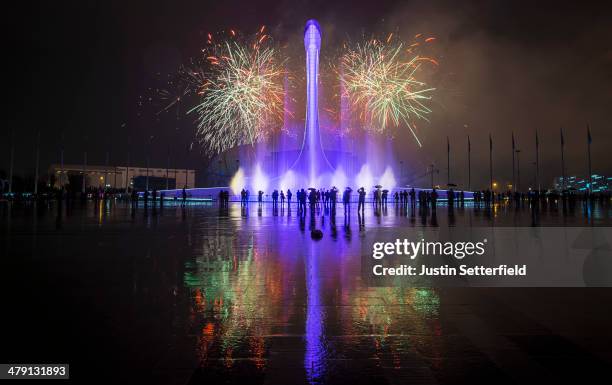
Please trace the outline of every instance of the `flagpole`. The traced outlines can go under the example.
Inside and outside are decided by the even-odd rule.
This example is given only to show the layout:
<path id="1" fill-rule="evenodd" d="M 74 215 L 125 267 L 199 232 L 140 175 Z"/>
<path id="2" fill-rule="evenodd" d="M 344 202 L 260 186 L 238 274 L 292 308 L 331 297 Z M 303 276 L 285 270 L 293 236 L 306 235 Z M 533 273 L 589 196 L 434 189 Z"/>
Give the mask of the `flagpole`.
<path id="1" fill-rule="evenodd" d="M 519 149 L 520 150 L 516 150 L 517 158 L 517 191 L 521 192 L 520 191 L 520 154 L 521 150 Z"/>
<path id="2" fill-rule="evenodd" d="M 103 190 L 106 191 L 106 187 L 108 183 L 108 171 L 110 160 L 110 153 L 108 149 L 107 148 L 105 162 L 105 166 L 104 183 Z"/>
<path id="3" fill-rule="evenodd" d="M 469 134 L 468 136 L 468 191 L 471 191 L 471 146 Z"/>
<path id="4" fill-rule="evenodd" d="M 83 157 L 82 176 L 82 193 L 85 194 L 86 188 L 86 180 L 87 150 L 87 137 L 85 137 L 85 147 L 83 153 Z"/>
<path id="5" fill-rule="evenodd" d="M 11 141 L 10 156 L 9 177 L 8 186 L 8 190 L 9 194 L 12 194 L 13 172 L 14 166 L 14 141 L 15 143 L 14 136 L 14 129 L 15 128 L 11 127 Z"/>
<path id="6" fill-rule="evenodd" d="M 60 182 L 59 184 L 61 189 L 63 190 L 64 184 L 64 135 L 63 130 L 61 134 L 60 153 Z"/>
<path id="7" fill-rule="evenodd" d="M 512 186 L 513 190 L 516 190 L 516 186 L 515 167 L 515 140 L 513 132 L 512 133 Z"/>
<path id="8" fill-rule="evenodd" d="M 588 163 L 589 183 L 589 194 L 593 193 L 592 192 L 592 179 L 591 158 L 591 145 L 592 139 L 589 126 L 587 123 L 587 134 L 588 154 Z"/>
<path id="9" fill-rule="evenodd" d="M 539 175 L 539 142 L 537 130 L 536 131 L 535 141 L 536 147 L 536 184 L 538 188 L 538 193 L 541 189 Z"/>
<path id="10" fill-rule="evenodd" d="M 450 183 L 450 145 L 449 138 L 447 135 L 447 188 Z"/>
<path id="11" fill-rule="evenodd" d="M 560 129 L 560 136 L 561 156 L 561 164 L 562 184 L 562 191 L 565 190 L 565 174 L 564 155 L 564 141 L 562 127 Z"/>
<path id="12" fill-rule="evenodd" d="M 493 191 L 493 169 L 492 154 L 493 144 L 491 134 L 489 134 L 490 150 L 489 162 L 490 164 L 490 187 L 492 193 Z"/>
<path id="13" fill-rule="evenodd" d="M 37 195 L 38 191 L 39 168 L 40 150 L 40 130 L 37 130 L 36 148 L 35 161 L 35 169 L 34 190 L 34 194 Z"/>
<path id="14" fill-rule="evenodd" d="M 129 135 L 128 136 L 128 142 L 127 161 L 125 179 L 125 193 L 127 194 L 129 190 L 129 182 L 130 178 L 129 178 L 130 158 L 130 151 L 131 139 Z"/>
<path id="15" fill-rule="evenodd" d="M 83 169 L 82 176 L 82 191 L 81 191 L 84 195 L 86 188 L 86 173 L 87 155 L 87 151 L 84 151 L 83 154 L 83 164 L 82 171 Z"/>

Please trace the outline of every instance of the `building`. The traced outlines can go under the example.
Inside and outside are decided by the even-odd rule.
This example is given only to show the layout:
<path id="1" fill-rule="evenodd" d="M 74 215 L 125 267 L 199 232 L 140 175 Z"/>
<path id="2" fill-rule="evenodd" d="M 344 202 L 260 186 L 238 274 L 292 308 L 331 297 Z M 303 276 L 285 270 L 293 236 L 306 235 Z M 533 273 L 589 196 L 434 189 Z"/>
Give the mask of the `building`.
<path id="1" fill-rule="evenodd" d="M 556 190 L 561 191 L 563 188 L 568 189 L 585 192 L 589 189 L 589 180 L 582 177 L 574 176 L 565 177 L 565 184 L 562 177 L 556 177 L 554 180 L 554 186 Z M 598 193 L 599 192 L 610 192 L 612 188 L 612 177 L 608 177 L 596 174 L 593 174 L 591 178 L 592 180 L 592 192 Z"/>
<path id="2" fill-rule="evenodd" d="M 143 190 L 147 188 L 154 189 L 195 188 L 195 170 L 189 169 L 170 169 L 154 167 L 148 167 L 107 166 L 64 164 L 62 168 L 61 164 L 52 164 L 49 169 L 49 175 L 53 175 L 52 182 L 55 188 L 73 186 L 74 190 L 82 190 L 86 188 L 107 188 L 126 189 L 124 188 Z"/>

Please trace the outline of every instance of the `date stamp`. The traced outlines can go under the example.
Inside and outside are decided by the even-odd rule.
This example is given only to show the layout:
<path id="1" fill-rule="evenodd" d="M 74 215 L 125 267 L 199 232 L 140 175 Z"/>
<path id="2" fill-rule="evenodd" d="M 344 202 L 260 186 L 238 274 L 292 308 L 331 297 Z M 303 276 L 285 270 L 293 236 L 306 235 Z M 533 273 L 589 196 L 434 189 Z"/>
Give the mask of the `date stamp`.
<path id="1" fill-rule="evenodd" d="M 69 379 L 69 364 L 0 364 L 0 380 L 5 379 Z"/>

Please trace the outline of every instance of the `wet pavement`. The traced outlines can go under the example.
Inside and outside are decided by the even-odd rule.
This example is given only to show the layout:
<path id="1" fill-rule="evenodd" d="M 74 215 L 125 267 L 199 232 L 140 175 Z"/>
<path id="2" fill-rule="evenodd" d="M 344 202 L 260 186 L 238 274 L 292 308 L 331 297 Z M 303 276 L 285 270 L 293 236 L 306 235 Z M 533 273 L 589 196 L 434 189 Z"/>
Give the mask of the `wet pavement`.
<path id="1" fill-rule="evenodd" d="M 468 206 L 450 211 L 442 206 L 432 213 L 389 206 L 377 214 L 370 205 L 361 219 L 353 208 L 349 219 L 339 205 L 335 219 L 323 210 L 302 219 L 294 209 L 274 212 L 270 205 L 251 204 L 247 210 L 232 202 L 227 210 L 204 204 L 133 210 L 123 203 L 92 203 L 58 208 L 53 205 L 0 207 L 0 217 L 4 319 L 1 362 L 42 362 L 69 363 L 72 379 L 85 383 L 212 384 L 365 384 L 544 383 L 584 382 L 588 375 L 607 376 L 612 360 L 611 288 L 523 288 L 370 288 L 361 282 L 359 246 L 362 233 L 378 226 L 610 226 L 610 205 L 564 207 L 552 204 L 541 208 L 535 216 L 527 207 L 496 206 L 490 209 Z M 323 229 L 323 239 L 315 241 L 310 238 L 310 228 Z"/>

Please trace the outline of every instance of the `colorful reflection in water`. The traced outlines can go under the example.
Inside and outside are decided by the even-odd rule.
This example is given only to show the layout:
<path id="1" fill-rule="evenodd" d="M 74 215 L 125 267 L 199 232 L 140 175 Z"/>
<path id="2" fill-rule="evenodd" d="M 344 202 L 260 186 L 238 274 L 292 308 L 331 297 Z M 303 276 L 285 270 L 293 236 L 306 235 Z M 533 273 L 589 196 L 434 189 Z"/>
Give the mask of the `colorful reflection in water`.
<path id="1" fill-rule="evenodd" d="M 307 378 L 310 383 L 315 383 L 319 381 L 324 373 L 325 367 L 324 326 L 324 323 L 320 289 L 320 277 L 321 273 L 318 262 L 319 256 L 312 242 L 310 245 L 310 252 L 307 256 L 305 261 L 306 267 L 306 284 L 307 288 L 305 338 L 305 352 L 304 367 L 307 374 Z"/>
<path id="2" fill-rule="evenodd" d="M 430 209 L 402 209 L 393 204 L 377 211 L 368 203 L 364 216 L 357 216 L 354 205 L 345 218 L 341 204 L 335 217 L 322 208 L 301 218 L 294 208 L 273 210 L 270 204 L 242 206 L 232 203 L 224 210 L 213 204 L 182 205 L 168 202 L 162 207 L 131 206 L 112 201 L 59 207 L 30 205 L 0 206 L 3 248 L 16 268 L 6 276 L 14 302 L 36 310 L 12 323 L 16 338 L 10 349 L 37 347 L 55 355 L 58 348 L 82 368 L 97 362 L 111 363 L 125 374 L 139 377 L 131 382 L 142 383 L 144 370 L 133 372 L 135 362 L 154 371 L 169 373 L 175 382 L 204 383 L 409 383 L 414 379 L 432 383 L 496 383 L 500 368 L 486 356 L 524 351 L 521 362 L 532 362 L 533 355 L 519 344 L 527 340 L 564 341 L 542 325 L 559 323 L 558 313 L 582 325 L 585 312 L 605 321 L 605 306 L 609 293 L 598 290 L 586 297 L 581 291 L 528 289 L 510 291 L 499 289 L 427 289 L 411 287 L 408 281 L 398 280 L 393 287 L 368 287 L 361 277 L 361 244 L 382 228 L 411 227 L 418 232 L 428 227 L 457 228 L 500 226 L 610 226 L 612 206 L 607 203 L 588 205 L 550 202 L 533 211 L 527 204 L 519 207 L 503 202 L 493 207 L 465 205 L 451 209 L 441 204 L 435 212 Z M 554 342 L 542 352 L 581 375 L 589 371 L 592 359 L 563 364 L 566 358 L 576 354 L 572 344 Z M 60 345 L 46 333 L 32 333 L 43 319 L 63 339 Z M 606 336 L 600 327 L 590 327 L 585 346 Z M 310 228 L 322 229 L 325 235 L 319 242 L 311 239 Z M 30 293 L 20 280 L 25 271 L 34 283 Z M 39 299 L 42 292 L 52 299 L 32 308 L 29 301 Z M 566 313 L 567 301 L 580 310 Z"/>
<path id="3" fill-rule="evenodd" d="M 309 233 L 296 226 L 298 219 L 262 218 L 255 217 L 232 220 L 217 228 L 203 228 L 201 237 L 194 241 L 196 254 L 185 263 L 184 283 L 190 292 L 190 326 L 199 339 L 196 349 L 200 366 L 234 368 L 238 364 L 265 373 L 272 350 L 278 349 L 279 341 L 291 341 L 289 357 L 301 357 L 301 370 L 309 383 L 323 383 L 330 374 L 338 372 L 338 365 L 355 355 L 367 359 L 376 366 L 391 357 L 393 366 L 401 366 L 407 354 L 425 339 L 434 338 L 442 333 L 438 320 L 440 301 L 436 290 L 410 287 L 373 288 L 363 285 L 360 276 L 360 240 L 352 237 L 327 237 L 317 242 L 310 239 Z M 306 218 L 310 227 L 316 226 L 330 233 L 336 229 L 335 218 L 314 215 Z"/>

